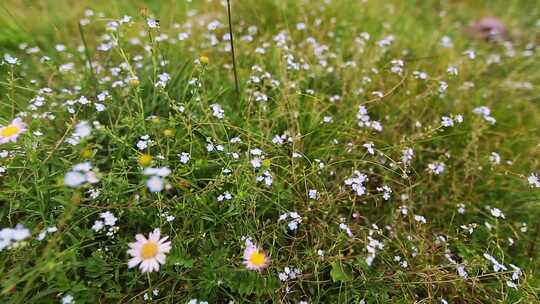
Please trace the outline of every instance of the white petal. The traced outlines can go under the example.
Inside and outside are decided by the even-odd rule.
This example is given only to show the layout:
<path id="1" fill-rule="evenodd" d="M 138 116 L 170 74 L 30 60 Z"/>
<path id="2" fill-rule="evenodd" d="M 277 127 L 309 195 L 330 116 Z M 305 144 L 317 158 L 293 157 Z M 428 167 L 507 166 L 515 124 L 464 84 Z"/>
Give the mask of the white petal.
<path id="1" fill-rule="evenodd" d="M 140 249 L 131 249 L 126 252 L 133 257 L 140 257 Z"/>
<path id="2" fill-rule="evenodd" d="M 143 243 L 147 242 L 147 239 L 143 236 L 145 235 L 140 234 L 137 234 L 135 237 L 137 241 Z"/>
<path id="3" fill-rule="evenodd" d="M 157 243 L 158 242 L 159 242 L 160 235 L 160 231 L 159 229 L 155 229 L 154 231 L 149 234 L 149 240 Z"/>
<path id="4" fill-rule="evenodd" d="M 140 265 L 141 272 L 146 273 L 144 272 L 149 272 L 150 270 L 150 260 L 143 260 Z"/>
<path id="5" fill-rule="evenodd" d="M 159 253 L 161 254 L 156 255 L 155 259 L 161 264 L 165 264 L 166 257 L 163 253 Z"/>
<path id="6" fill-rule="evenodd" d="M 160 245 L 160 252 L 167 253 L 171 250 L 171 242 L 167 242 Z"/>
<path id="7" fill-rule="evenodd" d="M 152 271 L 157 271 L 155 272 L 159 271 L 160 266 L 159 265 L 158 261 L 156 259 L 152 259 L 151 261 L 153 269 Z"/>
<path id="8" fill-rule="evenodd" d="M 133 257 L 135 258 L 130 259 L 128 263 L 128 268 L 132 268 L 138 265 L 142 260 L 138 257 Z"/>

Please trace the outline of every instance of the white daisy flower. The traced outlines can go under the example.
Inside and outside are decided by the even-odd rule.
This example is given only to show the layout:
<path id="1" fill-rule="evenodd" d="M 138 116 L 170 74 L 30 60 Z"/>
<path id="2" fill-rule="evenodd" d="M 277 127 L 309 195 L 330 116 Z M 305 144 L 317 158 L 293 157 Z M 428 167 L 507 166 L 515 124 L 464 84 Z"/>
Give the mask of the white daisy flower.
<path id="1" fill-rule="evenodd" d="M 163 190 L 165 185 L 163 180 L 161 177 L 157 176 L 152 176 L 147 180 L 146 184 L 150 192 L 159 192 Z"/>
<path id="2" fill-rule="evenodd" d="M 250 245 L 245 248 L 243 259 L 244 257 L 244 262 L 243 262 L 247 269 L 252 270 L 261 270 L 267 267 L 270 261 L 266 253 L 262 250 L 253 245 Z"/>
<path id="3" fill-rule="evenodd" d="M 171 241 L 166 242 L 168 236 L 160 238 L 160 229 L 156 229 L 150 233 L 148 239 L 143 234 L 137 234 L 135 237 L 137 241 L 129 244 L 130 249 L 126 252 L 133 257 L 128 261 L 128 268 L 132 268 L 140 264 L 139 267 L 143 273 L 148 272 L 158 272 L 161 264 L 165 264 L 166 255 L 171 249 Z"/>
<path id="4" fill-rule="evenodd" d="M 79 137 L 79 138 L 83 138 L 91 135 L 92 129 L 91 125 L 86 121 L 82 121 L 76 125 L 75 131 L 75 135 Z"/>
<path id="5" fill-rule="evenodd" d="M 22 122 L 21 118 L 15 118 L 9 125 L 5 126 L 0 126 L 0 144 L 2 144 L 10 142 L 16 142 L 16 141 L 20 134 L 24 133 L 26 130 L 26 124 Z"/>
<path id="6" fill-rule="evenodd" d="M 70 187 L 77 187 L 84 183 L 86 181 L 86 177 L 84 173 L 76 171 L 69 171 L 71 172 L 67 172 L 64 178 L 64 184 Z"/>
<path id="7" fill-rule="evenodd" d="M 96 173 L 97 172 L 92 171 L 92 166 L 90 162 L 86 162 L 74 165 L 64 176 L 64 185 L 75 188 L 80 186 L 86 183 L 94 184 L 100 181 Z"/>
<path id="8" fill-rule="evenodd" d="M 172 171 L 167 167 L 154 168 L 150 167 L 149 168 L 145 168 L 145 169 L 143 172 L 144 175 L 151 176 L 156 176 L 165 177 L 171 174 Z"/>

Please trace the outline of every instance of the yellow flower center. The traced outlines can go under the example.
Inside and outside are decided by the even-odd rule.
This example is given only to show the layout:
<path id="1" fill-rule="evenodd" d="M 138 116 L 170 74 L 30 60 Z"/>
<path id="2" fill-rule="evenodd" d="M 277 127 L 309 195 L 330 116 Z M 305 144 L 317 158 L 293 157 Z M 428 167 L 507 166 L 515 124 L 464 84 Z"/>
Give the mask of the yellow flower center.
<path id="1" fill-rule="evenodd" d="M 18 134 L 21 129 L 18 127 L 14 125 L 8 125 L 0 131 L 0 136 L 5 137 L 9 137 Z"/>
<path id="2" fill-rule="evenodd" d="M 208 57 L 203 55 L 204 56 L 200 56 L 199 59 L 200 63 L 203 64 L 207 64 L 209 63 L 209 59 Z"/>
<path id="3" fill-rule="evenodd" d="M 88 159 L 92 157 L 93 155 L 93 151 L 90 149 L 85 149 L 81 152 L 81 156 L 86 159 Z"/>
<path id="4" fill-rule="evenodd" d="M 171 129 L 165 129 L 163 132 L 164 135 L 168 137 L 172 136 L 174 133 L 175 132 Z"/>
<path id="5" fill-rule="evenodd" d="M 158 245 L 154 242 L 146 242 L 144 245 L 143 243 L 140 253 L 143 259 L 148 259 L 153 258 L 157 255 L 158 251 Z"/>
<path id="6" fill-rule="evenodd" d="M 149 166 L 152 161 L 152 156 L 147 154 L 143 154 L 139 156 L 138 161 L 139 165 L 143 166 L 144 167 Z"/>
<path id="7" fill-rule="evenodd" d="M 250 263 L 255 266 L 263 266 L 265 263 L 265 254 L 257 251 L 252 254 L 249 259 Z"/>

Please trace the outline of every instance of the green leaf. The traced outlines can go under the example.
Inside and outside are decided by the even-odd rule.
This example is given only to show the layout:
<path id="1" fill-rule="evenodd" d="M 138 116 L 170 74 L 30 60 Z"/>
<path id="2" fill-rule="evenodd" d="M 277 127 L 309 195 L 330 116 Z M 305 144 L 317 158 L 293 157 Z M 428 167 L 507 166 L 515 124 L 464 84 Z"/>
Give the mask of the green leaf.
<path id="1" fill-rule="evenodd" d="M 333 281 L 336 282 L 345 282 L 352 281 L 353 279 L 352 271 L 350 267 L 350 266 L 342 264 L 339 262 L 333 262 L 332 265 L 332 269 L 330 273 Z"/>
<path id="2" fill-rule="evenodd" d="M 175 248 L 171 253 L 171 255 L 167 258 L 167 262 L 171 265 L 177 265 L 186 268 L 192 268 L 193 266 L 194 260 L 188 256 L 188 254 L 183 250 L 179 248 Z"/>

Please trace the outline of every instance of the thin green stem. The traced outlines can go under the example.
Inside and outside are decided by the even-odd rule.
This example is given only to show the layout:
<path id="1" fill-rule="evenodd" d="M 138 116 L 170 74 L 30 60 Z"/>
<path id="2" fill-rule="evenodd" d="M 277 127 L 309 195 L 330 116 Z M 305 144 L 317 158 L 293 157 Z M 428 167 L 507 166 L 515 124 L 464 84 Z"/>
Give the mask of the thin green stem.
<path id="1" fill-rule="evenodd" d="M 95 75 L 93 66 L 90 53 L 84 33 L 82 26 L 79 22 L 78 27 L 82 42 L 84 47 L 86 59 L 87 61 L 91 76 L 94 87 L 94 91 L 96 95 L 97 94 L 98 84 L 97 79 Z"/>
<path id="2" fill-rule="evenodd" d="M 230 0 L 227 0 L 227 6 L 228 18 L 229 28 L 230 42 L 232 59 L 233 65 L 233 69 L 235 81 L 235 86 L 238 97 L 240 93 L 239 84 L 237 70 L 235 56 L 234 40 L 233 36 L 232 25 L 231 11 Z"/>

